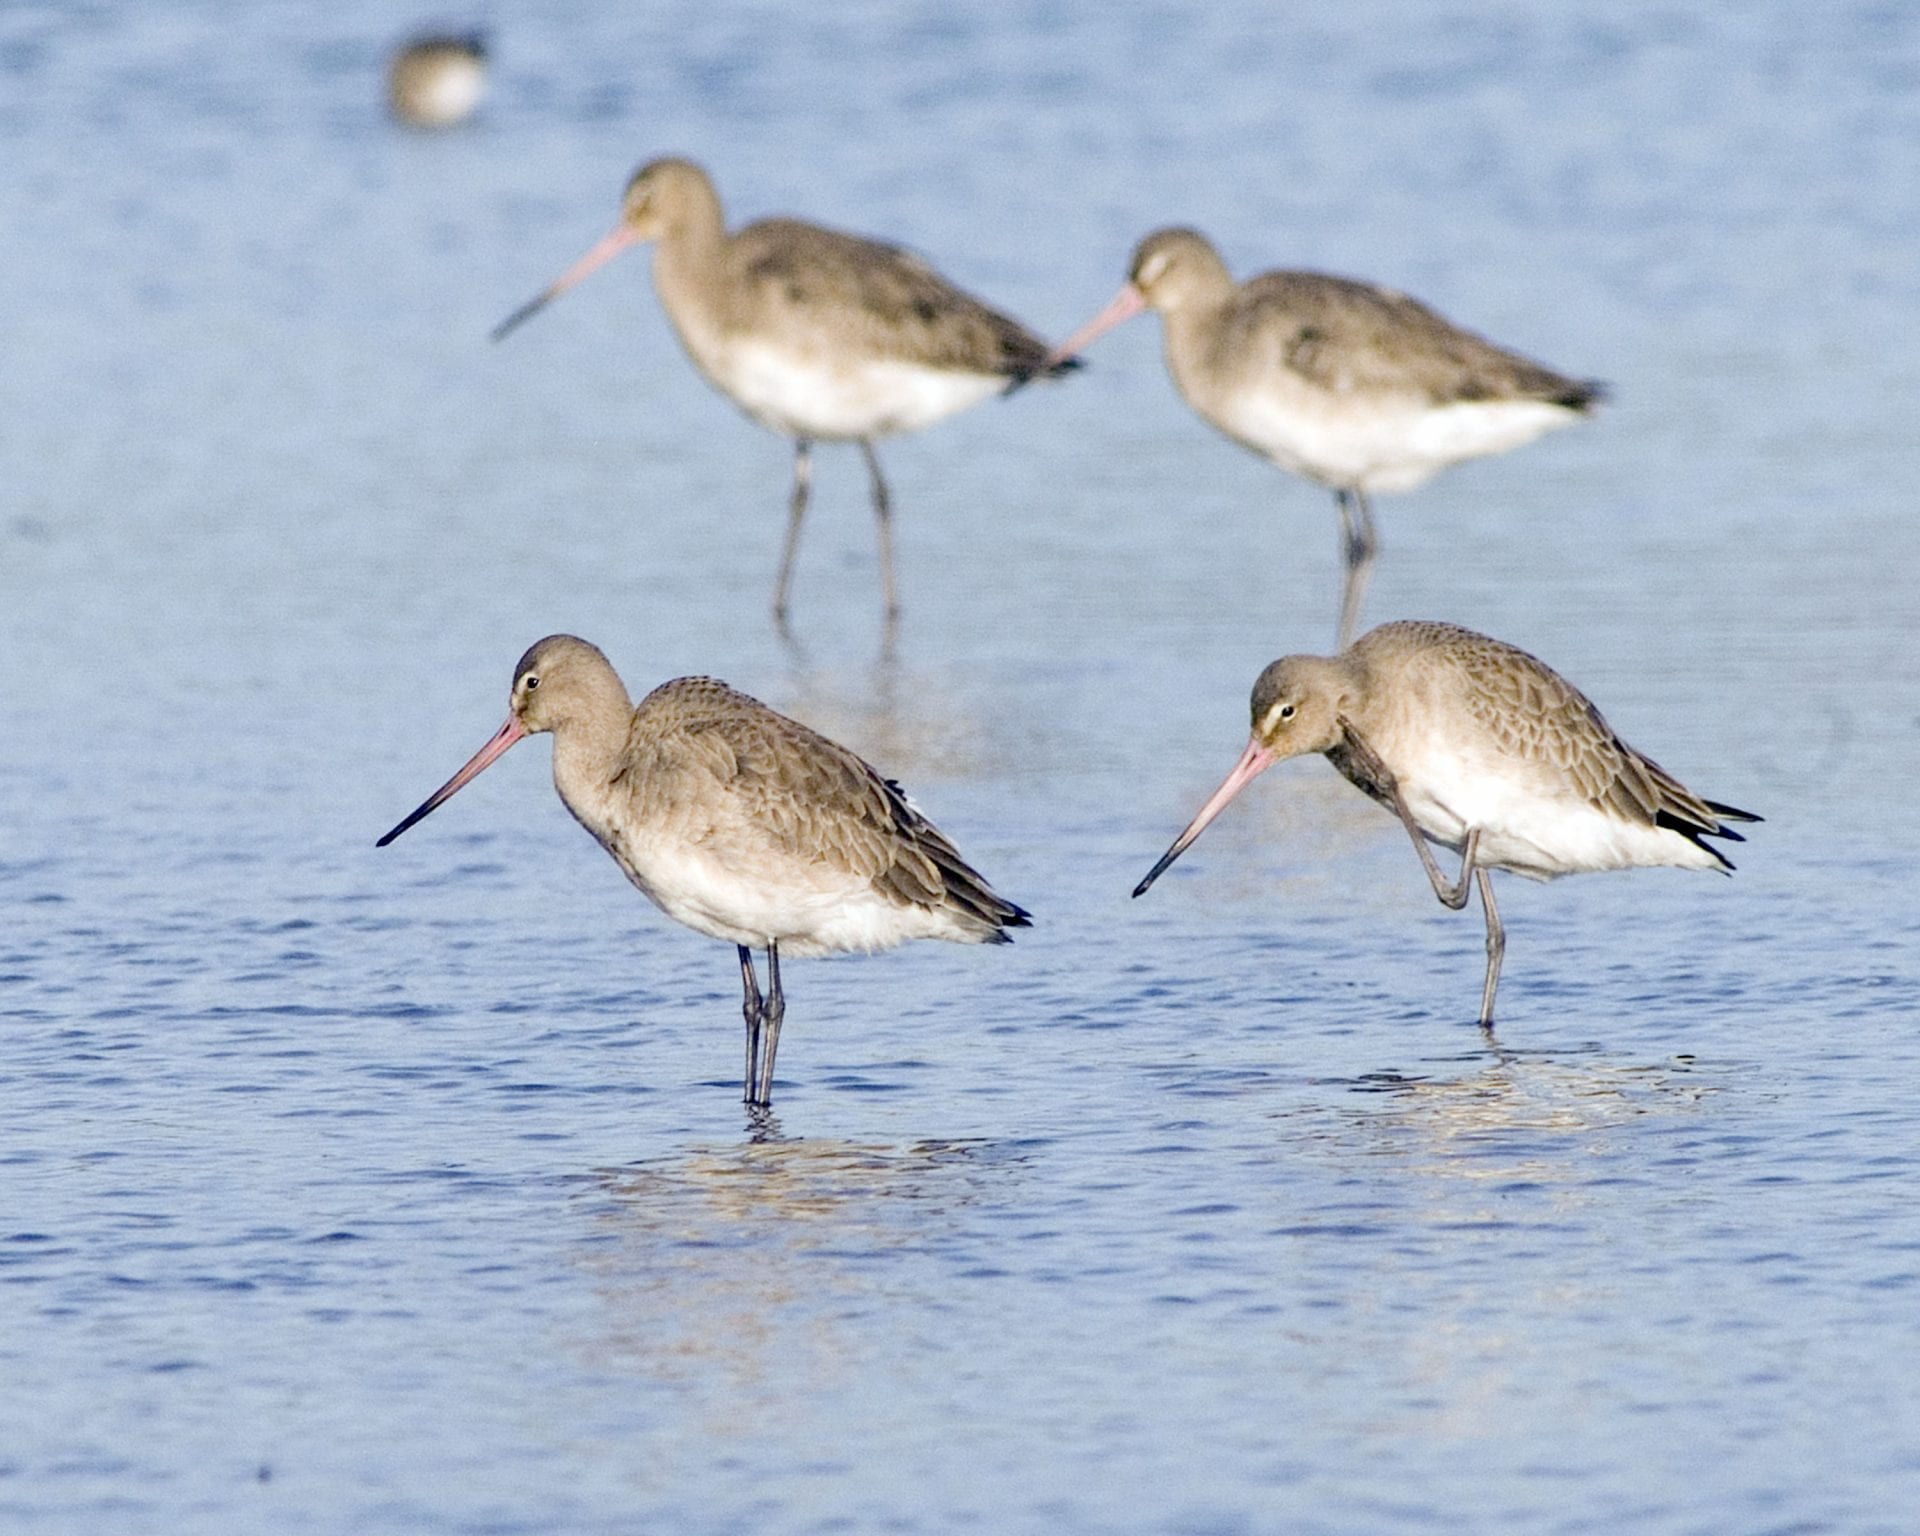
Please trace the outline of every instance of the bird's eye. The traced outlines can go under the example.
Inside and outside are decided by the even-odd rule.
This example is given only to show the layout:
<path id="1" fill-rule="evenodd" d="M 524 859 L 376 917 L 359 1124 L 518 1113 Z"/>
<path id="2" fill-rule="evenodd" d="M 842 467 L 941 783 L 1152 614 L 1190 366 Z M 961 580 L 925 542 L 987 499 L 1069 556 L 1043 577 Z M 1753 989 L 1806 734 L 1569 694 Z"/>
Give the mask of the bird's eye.
<path id="1" fill-rule="evenodd" d="M 1279 711 L 1279 718 L 1284 721 L 1292 718 L 1295 714 L 1296 708 L 1292 703 L 1282 705 Z"/>
<path id="2" fill-rule="evenodd" d="M 530 692 L 538 688 L 541 680 L 538 675 L 528 675 L 524 680 L 524 686 L 526 690 Z"/>

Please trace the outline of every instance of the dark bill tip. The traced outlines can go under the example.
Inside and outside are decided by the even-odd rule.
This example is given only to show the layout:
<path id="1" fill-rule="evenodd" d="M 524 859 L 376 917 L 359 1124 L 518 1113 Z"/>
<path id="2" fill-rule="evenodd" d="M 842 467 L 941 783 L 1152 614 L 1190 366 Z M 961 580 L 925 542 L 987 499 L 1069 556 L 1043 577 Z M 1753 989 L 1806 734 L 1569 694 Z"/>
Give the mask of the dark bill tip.
<path id="1" fill-rule="evenodd" d="M 546 306 L 555 295 L 550 289 L 524 304 L 493 328 L 489 335 L 491 341 L 498 342 Z"/>
<path id="2" fill-rule="evenodd" d="M 1176 848 L 1171 850 L 1160 859 L 1132 891 L 1131 896 L 1136 899 L 1145 894 L 1158 878 L 1177 859 L 1180 849 Z"/>

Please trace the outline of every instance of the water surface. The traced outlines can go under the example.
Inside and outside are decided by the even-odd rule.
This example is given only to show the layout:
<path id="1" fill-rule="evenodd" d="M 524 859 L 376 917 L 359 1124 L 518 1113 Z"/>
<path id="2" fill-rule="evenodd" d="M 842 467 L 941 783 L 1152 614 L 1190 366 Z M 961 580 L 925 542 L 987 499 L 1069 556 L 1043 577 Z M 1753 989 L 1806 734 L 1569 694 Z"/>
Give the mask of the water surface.
<path id="1" fill-rule="evenodd" d="M 0 617 L 8 727 L 0 744 L 0 1515 L 19 1532 L 280 1531 L 1899 1532 L 1920 1497 L 1915 1150 L 1920 835 L 1902 794 L 1920 745 L 1920 527 L 1913 515 L 1919 22 L 1896 6 L 1713 9 L 1646 3 L 1556 18 L 1519 4 L 949 8 L 900 2 L 820 17 L 762 4 L 580 9 L 494 3 L 495 95 L 465 132 L 408 136 L 378 115 L 391 11 L 352 0 L 311 13 L 229 4 L 19 6 L 0 14 Z M 1087 374 L 889 445 L 907 621 L 886 654 L 859 456 L 823 448 L 788 648 L 766 622 L 790 457 L 692 373 L 632 255 L 497 348 L 485 331 L 603 232 L 634 163 L 669 150 L 705 160 L 736 218 L 788 211 L 905 241 L 1051 335 L 1105 301 L 1141 233 L 1177 219 L 1208 229 L 1239 272 L 1285 263 L 1374 276 L 1618 394 L 1600 420 L 1379 505 L 1385 544 L 1368 616 L 1451 618 L 1530 647 L 1585 686 L 1624 733 L 1701 791 L 1764 814 L 1731 881 L 1664 871 L 1501 890 L 1510 939 L 1497 1047 L 1476 1032 L 1481 927 L 1436 905 L 1400 830 L 1315 760 L 1270 773 L 1143 902 L 1125 894 L 1238 754 L 1259 666 L 1330 640 L 1338 585 L 1330 498 L 1233 449 L 1184 412 L 1144 319 L 1102 343 Z M 658 918 L 562 812 L 535 742 L 390 850 L 371 841 L 486 739 L 523 646 L 563 628 L 597 640 L 634 685 L 710 671 L 832 732 L 892 772 L 1038 925 L 1016 945 L 792 966 L 776 1115 L 750 1122 L 737 1102 L 738 1002 L 731 954 Z"/>

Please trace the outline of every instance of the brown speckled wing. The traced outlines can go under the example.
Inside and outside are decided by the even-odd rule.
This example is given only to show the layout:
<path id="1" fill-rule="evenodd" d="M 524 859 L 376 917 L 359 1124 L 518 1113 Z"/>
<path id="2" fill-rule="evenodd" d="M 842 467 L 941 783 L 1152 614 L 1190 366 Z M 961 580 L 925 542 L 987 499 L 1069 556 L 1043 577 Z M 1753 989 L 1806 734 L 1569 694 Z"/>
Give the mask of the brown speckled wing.
<path id="1" fill-rule="evenodd" d="M 736 819 L 749 823 L 783 855 L 801 863 L 828 863 L 905 905 L 947 909 L 972 917 L 987 929 L 1024 925 L 1027 914 L 996 895 L 935 826 L 910 806 L 901 791 L 850 750 L 713 678 L 682 678 L 656 689 L 636 711 L 634 733 L 652 735 L 676 756 L 683 770 L 694 765 Z"/>
<path id="2" fill-rule="evenodd" d="M 1635 823 L 1671 828 L 1696 841 L 1704 833 L 1738 838 L 1721 824 L 1720 814 L 1752 819 L 1709 803 L 1693 793 L 1658 764 L 1623 741 L 1592 702 L 1579 689 L 1527 652 L 1462 630 L 1448 651 L 1470 682 L 1465 701 L 1482 727 L 1507 750 L 1558 770 L 1588 803 Z"/>
<path id="3" fill-rule="evenodd" d="M 1479 401 L 1540 400 L 1584 411 L 1601 397 L 1600 385 L 1568 378 L 1456 326 L 1413 297 L 1368 283 L 1312 272 L 1273 272 L 1251 280 L 1239 289 L 1220 345 L 1280 363 L 1312 385 L 1336 394 L 1416 392 L 1433 405 Z"/>
<path id="4" fill-rule="evenodd" d="M 1032 375 L 1048 352 L 1047 344 L 1014 320 L 960 290 L 916 254 L 896 246 L 791 220 L 767 220 L 745 227 L 730 242 L 730 259 L 737 263 L 744 310 L 737 320 L 775 334 L 803 335 L 810 332 L 845 343 L 857 337 L 870 355 L 937 368 L 1018 378 Z"/>

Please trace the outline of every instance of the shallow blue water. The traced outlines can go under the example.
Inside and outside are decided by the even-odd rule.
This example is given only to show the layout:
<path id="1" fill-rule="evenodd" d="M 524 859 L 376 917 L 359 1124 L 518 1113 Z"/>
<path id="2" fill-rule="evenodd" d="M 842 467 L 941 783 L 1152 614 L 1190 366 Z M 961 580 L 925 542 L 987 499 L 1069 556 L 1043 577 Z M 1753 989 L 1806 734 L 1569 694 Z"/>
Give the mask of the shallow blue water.
<path id="1" fill-rule="evenodd" d="M 1919 1493 L 1919 838 L 1905 789 L 1920 747 L 1912 417 L 1919 384 L 1920 24 L 1901 7 L 1622 7 L 1554 19 L 1521 5 L 950 9 L 897 3 L 832 17 L 723 2 L 618 13 L 494 3 L 495 95 L 468 131 L 414 138 L 379 116 L 379 70 L 401 21 L 383 7 L 30 6 L 0 11 L 0 701 L 0 1518 L 20 1532 L 832 1530 L 1897 1532 Z M 1497 1050 L 1469 1026 L 1481 972 L 1479 918 L 1440 910 L 1399 830 L 1316 761 L 1273 772 L 1141 903 L 1125 894 L 1239 752 L 1258 667 L 1329 640 L 1338 581 L 1330 499 L 1222 443 L 1173 397 L 1149 320 L 1103 341 L 1086 375 L 889 445 L 907 621 L 886 657 L 858 455 L 822 450 L 789 650 L 766 623 L 789 454 L 702 386 L 667 331 L 636 255 L 496 349 L 484 333 L 609 226 L 633 164 L 672 149 L 708 162 L 736 218 L 789 211 L 902 240 L 1052 335 L 1109 296 L 1140 233 L 1176 219 L 1208 229 L 1238 271 L 1304 264 L 1396 282 L 1464 322 L 1618 391 L 1600 420 L 1379 505 L 1386 544 L 1368 615 L 1453 618 L 1542 653 L 1696 789 L 1764 814 L 1731 882 L 1665 871 L 1501 889 L 1510 938 Z M 793 966 L 776 1119 L 745 1121 L 732 956 L 654 915 L 558 807 L 536 742 L 388 851 L 371 841 L 486 739 L 523 646 L 559 628 L 597 639 L 634 685 L 712 671 L 829 731 L 901 778 L 984 872 L 1038 917 L 1018 945 Z"/>

